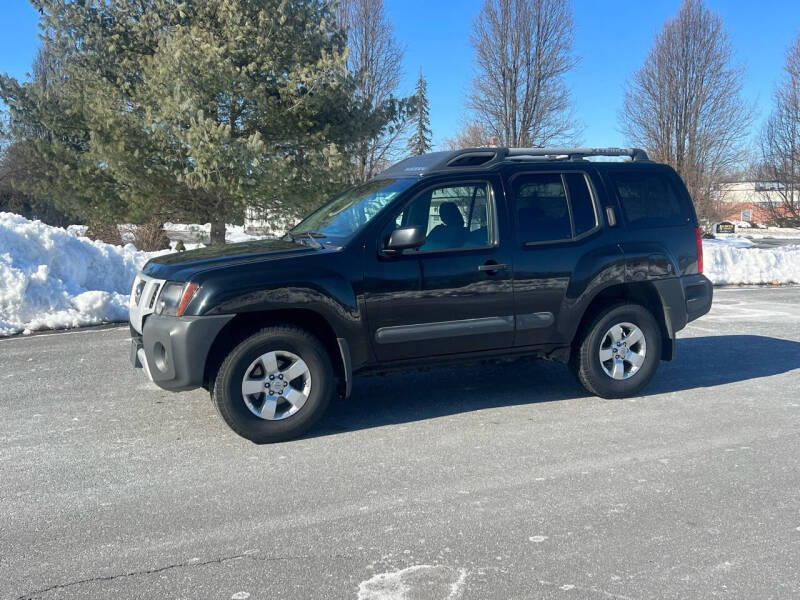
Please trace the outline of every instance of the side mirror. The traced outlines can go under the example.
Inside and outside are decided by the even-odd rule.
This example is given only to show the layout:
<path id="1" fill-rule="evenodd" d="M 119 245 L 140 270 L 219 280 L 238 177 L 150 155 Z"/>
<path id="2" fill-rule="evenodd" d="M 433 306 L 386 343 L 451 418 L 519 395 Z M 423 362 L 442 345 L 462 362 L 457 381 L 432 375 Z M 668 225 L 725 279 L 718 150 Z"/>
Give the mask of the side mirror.
<path id="1" fill-rule="evenodd" d="M 424 245 L 426 238 L 425 230 L 421 227 L 417 226 L 410 226 L 396 229 L 391 233 L 387 242 L 384 248 L 385 253 L 391 255 L 398 254 L 404 250 L 411 249 L 416 249 Z"/>

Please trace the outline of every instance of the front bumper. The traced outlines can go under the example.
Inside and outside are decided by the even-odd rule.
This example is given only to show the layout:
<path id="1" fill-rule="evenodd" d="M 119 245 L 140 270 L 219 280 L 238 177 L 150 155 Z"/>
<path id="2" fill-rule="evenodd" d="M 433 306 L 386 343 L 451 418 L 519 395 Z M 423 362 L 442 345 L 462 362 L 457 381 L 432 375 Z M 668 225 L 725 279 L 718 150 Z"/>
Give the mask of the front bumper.
<path id="1" fill-rule="evenodd" d="M 173 391 L 181 391 L 202 387 L 207 356 L 217 335 L 235 315 L 180 317 L 161 316 L 153 314 L 144 320 L 142 336 L 138 336 L 132 327 L 132 334 L 130 359 L 134 367 L 143 368 L 148 377 L 161 388 Z"/>

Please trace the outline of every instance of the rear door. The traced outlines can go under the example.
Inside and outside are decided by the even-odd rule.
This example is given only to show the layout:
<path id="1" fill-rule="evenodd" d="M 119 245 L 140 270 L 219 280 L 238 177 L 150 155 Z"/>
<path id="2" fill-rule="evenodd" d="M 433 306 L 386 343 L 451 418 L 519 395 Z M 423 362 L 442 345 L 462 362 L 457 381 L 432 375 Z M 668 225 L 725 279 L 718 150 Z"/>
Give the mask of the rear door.
<path id="1" fill-rule="evenodd" d="M 515 346 L 548 345 L 561 345 L 568 343 L 580 317 L 580 309 L 585 298 L 604 276 L 607 280 L 624 275 L 624 258 L 619 246 L 605 225 L 598 195 L 596 174 L 591 167 L 577 165 L 557 170 L 523 171 L 510 174 L 507 181 L 510 210 L 513 216 L 516 237 L 514 282 L 516 325 Z"/>
<path id="2" fill-rule="evenodd" d="M 501 242 L 509 233 L 504 211 L 497 209 L 503 199 L 499 176 L 450 177 L 433 182 L 419 191 L 385 220 L 372 248 L 367 248 L 365 266 L 365 296 L 369 325 L 376 355 L 380 361 L 400 360 L 486 350 L 513 346 L 514 316 L 511 255 L 507 245 Z M 428 239 L 422 248 L 389 257 L 381 250 L 394 228 L 411 225 L 425 226 Z"/>

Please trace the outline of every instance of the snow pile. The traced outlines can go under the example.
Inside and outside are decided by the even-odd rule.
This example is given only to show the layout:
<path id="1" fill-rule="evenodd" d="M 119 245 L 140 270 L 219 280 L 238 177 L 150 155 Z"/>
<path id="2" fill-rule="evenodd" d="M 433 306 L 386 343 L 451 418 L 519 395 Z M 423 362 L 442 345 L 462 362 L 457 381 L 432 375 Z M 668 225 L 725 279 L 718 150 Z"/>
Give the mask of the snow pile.
<path id="1" fill-rule="evenodd" d="M 41 329 L 73 327 L 111 321 L 125 321 L 128 317 L 127 303 L 135 274 L 153 254 L 139 251 L 132 245 L 116 246 L 75 236 L 73 232 L 50 226 L 10 213 L 0 212 L 0 336 Z"/>
<path id="2" fill-rule="evenodd" d="M 734 237 L 733 239 L 703 240 L 704 273 L 715 285 L 736 284 L 783 284 L 800 283 L 800 245 L 790 245 L 764 249 L 754 248 L 749 240 Z"/>
<path id="3" fill-rule="evenodd" d="M 742 233 L 747 237 L 753 239 L 793 239 L 800 238 L 800 229 L 794 228 L 787 228 L 770 227 L 766 228 L 753 228 L 750 230 L 742 230 Z"/>
<path id="4" fill-rule="evenodd" d="M 71 234 L 77 237 L 85 236 L 86 232 L 88 229 L 88 225 L 81 225 L 73 224 L 67 226 L 66 230 Z"/>
<path id="5" fill-rule="evenodd" d="M 442 565 L 437 566 L 424 564 L 419 564 L 402 569 L 378 574 L 367 580 L 360 583 L 357 594 L 357 600 L 403 600 L 421 597 L 441 598 L 448 600 L 456 600 L 461 598 L 468 572 L 465 568 L 457 569 Z"/>
<path id="6" fill-rule="evenodd" d="M 186 246 L 187 248 L 196 247 L 210 242 L 210 224 L 186 224 L 166 222 L 162 228 L 169 239 L 174 243 L 180 240 L 194 246 Z M 226 243 L 232 243 L 264 239 L 267 235 L 253 235 L 246 233 L 243 226 L 227 224 L 226 229 Z M 117 226 L 124 242 L 134 242 L 138 226 L 134 224 L 121 224 Z M 65 230 L 77 237 L 84 237 L 88 229 L 88 225 L 69 225 Z"/>
<path id="7" fill-rule="evenodd" d="M 0 212 L 0 336 L 47 328 L 64 328 L 113 321 L 127 321 L 129 293 L 136 273 L 150 257 L 161 253 L 138 252 L 133 245 L 116 246 L 75 236 L 83 232 L 77 227 L 65 229 L 53 227 L 10 213 Z M 705 273 L 714 284 L 800 284 L 800 245 L 785 245 L 761 249 L 754 242 L 738 235 L 732 235 L 724 239 L 703 240 Z M 167 224 L 165 230 L 186 234 L 207 234 L 210 226 Z M 228 226 L 227 239 L 230 243 L 262 238 L 246 234 L 241 226 Z"/>
<path id="8" fill-rule="evenodd" d="M 123 242 L 128 243 L 134 243 L 137 230 L 137 225 L 131 224 L 118 224 L 117 229 Z M 77 237 L 81 237 L 85 236 L 88 229 L 88 225 L 83 225 L 74 224 L 66 226 L 66 231 Z"/>
<path id="9" fill-rule="evenodd" d="M 721 241 L 734 246 L 744 248 L 751 247 L 755 245 L 753 241 L 749 237 L 745 237 L 738 234 L 717 234 L 715 239 L 703 239 L 704 246 L 707 242 L 713 244 Z"/>
<path id="10" fill-rule="evenodd" d="M 164 232 L 171 241 L 175 241 L 179 240 L 191 243 L 209 243 L 211 226 L 210 223 L 202 224 L 183 224 L 167 222 L 163 226 Z M 246 233 L 243 226 L 226 224 L 226 243 L 233 243 L 263 239 L 265 235 L 251 235 Z"/>

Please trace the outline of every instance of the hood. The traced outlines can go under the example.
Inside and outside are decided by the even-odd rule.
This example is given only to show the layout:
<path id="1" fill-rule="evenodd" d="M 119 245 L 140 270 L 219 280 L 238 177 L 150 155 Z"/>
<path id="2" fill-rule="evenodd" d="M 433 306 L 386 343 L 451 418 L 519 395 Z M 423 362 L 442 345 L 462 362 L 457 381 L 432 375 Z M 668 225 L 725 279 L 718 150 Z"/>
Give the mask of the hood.
<path id="1" fill-rule="evenodd" d="M 144 273 L 155 278 L 178 281 L 186 281 L 199 272 L 231 265 L 257 261 L 281 259 L 280 258 L 322 251 L 303 244 L 286 240 L 268 239 L 262 240 L 236 243 L 209 247 L 164 255 L 152 258 L 143 268 Z"/>

